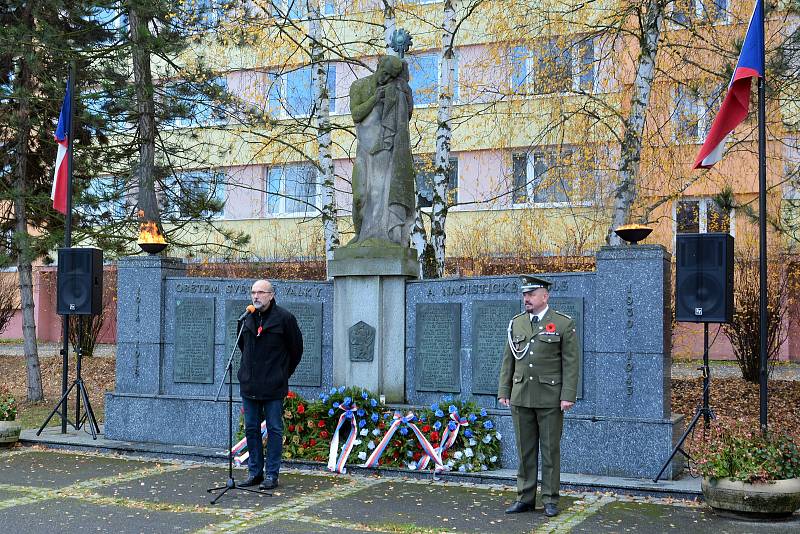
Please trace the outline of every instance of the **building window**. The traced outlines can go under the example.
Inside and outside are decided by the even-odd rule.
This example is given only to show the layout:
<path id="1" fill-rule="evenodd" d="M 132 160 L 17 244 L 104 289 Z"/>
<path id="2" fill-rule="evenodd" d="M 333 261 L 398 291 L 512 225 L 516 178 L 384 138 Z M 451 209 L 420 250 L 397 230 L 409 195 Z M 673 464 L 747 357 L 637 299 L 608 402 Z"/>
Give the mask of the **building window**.
<path id="1" fill-rule="evenodd" d="M 427 53 L 411 55 L 406 57 L 409 67 L 410 80 L 409 84 L 413 92 L 415 106 L 418 105 L 428 105 L 438 103 L 438 87 L 440 54 L 436 53 Z M 458 102 L 459 96 L 458 71 L 458 55 L 456 54 L 454 60 L 455 69 L 453 83 L 453 100 Z"/>
<path id="2" fill-rule="evenodd" d="M 226 119 L 227 111 L 224 103 L 227 91 L 227 80 L 223 77 L 218 77 L 201 86 L 191 82 L 172 82 L 165 88 L 165 107 L 166 123 L 178 127 L 203 126 L 213 124 L 222 124 Z"/>
<path id="3" fill-rule="evenodd" d="M 113 176 L 105 176 L 92 179 L 84 193 L 84 201 L 80 209 L 84 213 L 98 218 L 111 219 L 120 219 L 125 217 L 127 208 L 125 184 L 124 180 Z"/>
<path id="4" fill-rule="evenodd" d="M 308 13 L 307 0 L 273 0 L 269 5 L 268 9 L 271 9 L 273 18 L 287 18 L 293 20 L 298 20 L 306 18 Z M 328 4 L 334 4 L 333 0 L 326 0 L 325 4 L 323 7 L 327 15 Z"/>
<path id="5" fill-rule="evenodd" d="M 416 171 L 416 180 L 418 207 L 423 208 L 431 207 L 433 202 L 433 189 L 435 174 L 433 155 L 415 156 L 414 161 Z M 457 201 L 458 183 L 458 159 L 454 157 L 449 158 L 450 170 L 447 178 L 445 202 L 449 205 L 453 204 Z"/>
<path id="6" fill-rule="evenodd" d="M 678 85 L 674 93 L 674 113 L 672 118 L 673 128 L 673 138 L 677 142 L 701 143 L 706 137 L 713 121 L 713 111 L 717 106 L 722 88 L 718 87 L 710 91 L 701 89 L 696 89 L 683 85 Z"/>
<path id="7" fill-rule="evenodd" d="M 268 214 L 304 214 L 313 210 L 316 198 L 316 168 L 309 164 L 290 164 L 270 167 L 267 172 L 266 183 L 266 210 Z"/>
<path id="8" fill-rule="evenodd" d="M 312 66 L 306 66 L 296 70 L 280 74 L 272 73 L 268 74 L 271 83 L 268 91 L 270 112 L 272 116 L 279 118 L 306 117 L 310 115 L 313 109 Z M 329 109 L 331 113 L 335 113 L 336 93 L 336 71 L 335 64 L 329 64 L 327 74 L 327 84 L 329 99 Z"/>
<path id="9" fill-rule="evenodd" d="M 179 173 L 170 177 L 167 182 L 164 194 L 164 200 L 165 212 L 170 214 L 174 217 L 181 218 L 210 217 L 224 217 L 225 189 L 225 173 L 218 170 L 200 169 Z"/>
<path id="10" fill-rule="evenodd" d="M 594 40 L 590 38 L 568 41 L 563 38 L 555 38 L 539 42 L 533 46 L 516 46 L 511 51 L 511 80 L 513 93 L 532 94 L 544 94 L 574 92 L 593 92 L 595 82 L 595 57 Z"/>
<path id="11" fill-rule="evenodd" d="M 555 205 L 584 203 L 598 196 L 596 186 L 600 182 L 595 174 L 592 156 L 582 150 L 571 148 L 537 147 L 534 151 L 512 154 L 513 183 L 512 200 L 514 204 L 533 204 Z"/>
<path id="12" fill-rule="evenodd" d="M 729 212 L 723 209 L 711 198 L 701 198 L 699 199 L 686 199 L 678 200 L 675 205 L 675 213 L 676 233 L 705 233 L 712 232 L 733 233 L 732 223 L 734 214 L 733 209 Z"/>
<path id="13" fill-rule="evenodd" d="M 679 27 L 687 27 L 698 22 L 704 22 L 716 24 L 725 24 L 729 23 L 729 0 L 676 0 L 673 5 L 669 20 L 672 25 Z"/>

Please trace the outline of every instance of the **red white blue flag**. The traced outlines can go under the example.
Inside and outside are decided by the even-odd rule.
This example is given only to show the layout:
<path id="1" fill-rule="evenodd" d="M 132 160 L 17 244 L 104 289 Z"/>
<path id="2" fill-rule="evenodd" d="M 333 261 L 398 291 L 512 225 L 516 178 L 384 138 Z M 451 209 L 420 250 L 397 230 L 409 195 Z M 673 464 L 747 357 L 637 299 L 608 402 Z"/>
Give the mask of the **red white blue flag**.
<path id="1" fill-rule="evenodd" d="M 66 215 L 67 208 L 68 171 L 69 155 L 69 143 L 70 119 L 71 115 L 70 110 L 71 102 L 69 84 L 68 84 L 61 110 L 55 136 L 58 147 L 54 173 L 54 178 L 51 195 L 54 209 Z"/>
<path id="2" fill-rule="evenodd" d="M 709 168 L 722 159 L 726 137 L 747 117 L 751 91 L 752 79 L 764 77 L 764 53 L 763 14 L 763 0 L 756 0 L 754 11 L 751 18 L 739 58 L 725 97 L 703 145 L 695 161 L 693 168 Z"/>

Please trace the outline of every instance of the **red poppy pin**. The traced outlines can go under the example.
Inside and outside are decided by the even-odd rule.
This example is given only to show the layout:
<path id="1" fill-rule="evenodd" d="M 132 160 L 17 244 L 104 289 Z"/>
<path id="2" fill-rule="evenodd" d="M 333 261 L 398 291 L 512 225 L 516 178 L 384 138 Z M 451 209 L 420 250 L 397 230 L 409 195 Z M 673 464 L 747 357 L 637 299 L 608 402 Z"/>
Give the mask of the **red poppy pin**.
<path id="1" fill-rule="evenodd" d="M 556 329 L 556 327 L 554 323 L 548 323 L 545 327 L 546 332 L 551 333 L 555 333 Z"/>
<path id="2" fill-rule="evenodd" d="M 258 326 L 256 337 L 258 337 L 262 334 L 263 330 L 263 328 L 262 326 Z"/>

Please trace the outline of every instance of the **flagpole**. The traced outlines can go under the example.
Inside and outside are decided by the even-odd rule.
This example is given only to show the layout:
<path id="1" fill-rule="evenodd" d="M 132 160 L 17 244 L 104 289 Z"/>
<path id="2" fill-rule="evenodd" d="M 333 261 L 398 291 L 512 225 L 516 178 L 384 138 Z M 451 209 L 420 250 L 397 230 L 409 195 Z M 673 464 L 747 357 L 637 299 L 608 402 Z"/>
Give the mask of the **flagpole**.
<path id="1" fill-rule="evenodd" d="M 765 79 L 766 71 L 762 76 L 758 78 L 758 127 L 759 141 L 758 145 L 759 173 L 759 269 L 760 306 L 759 315 L 760 339 L 760 366 L 759 371 L 760 393 L 760 425 L 762 433 L 767 433 L 767 374 L 768 352 L 768 317 L 767 270 L 767 206 L 766 137 L 765 88 Z M 764 25 L 766 2 L 762 6 L 759 23 L 761 28 L 761 37 L 765 40 Z M 765 67 L 765 47 L 763 41 L 760 50 L 762 63 Z"/>
<path id="2" fill-rule="evenodd" d="M 69 63 L 68 86 L 68 94 L 70 94 L 67 164 L 66 208 L 65 221 L 64 248 L 71 248 L 72 216 L 73 158 L 74 122 L 74 91 L 76 70 L 74 61 Z M 67 400 L 66 395 L 68 378 L 69 344 L 70 327 L 69 322 L 70 316 L 64 315 L 62 319 L 63 336 L 62 347 L 62 395 L 63 399 L 61 409 L 61 432 L 65 435 L 67 424 Z"/>

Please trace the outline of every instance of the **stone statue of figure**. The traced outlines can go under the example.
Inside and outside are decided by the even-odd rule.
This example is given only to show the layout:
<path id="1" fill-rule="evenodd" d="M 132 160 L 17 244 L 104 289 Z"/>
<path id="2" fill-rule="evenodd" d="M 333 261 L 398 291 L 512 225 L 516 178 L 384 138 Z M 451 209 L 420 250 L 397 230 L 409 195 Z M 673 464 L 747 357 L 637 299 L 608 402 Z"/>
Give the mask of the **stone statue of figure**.
<path id="1" fill-rule="evenodd" d="M 414 221 L 415 175 L 410 145 L 409 124 L 413 108 L 413 98 L 409 83 L 408 64 L 397 56 L 383 56 L 379 59 L 376 72 L 353 83 L 350 90 L 350 110 L 356 127 L 357 149 L 352 178 L 353 200 L 353 219 L 356 235 L 351 244 L 373 239 L 392 242 L 404 246 L 409 246 L 410 232 Z"/>

